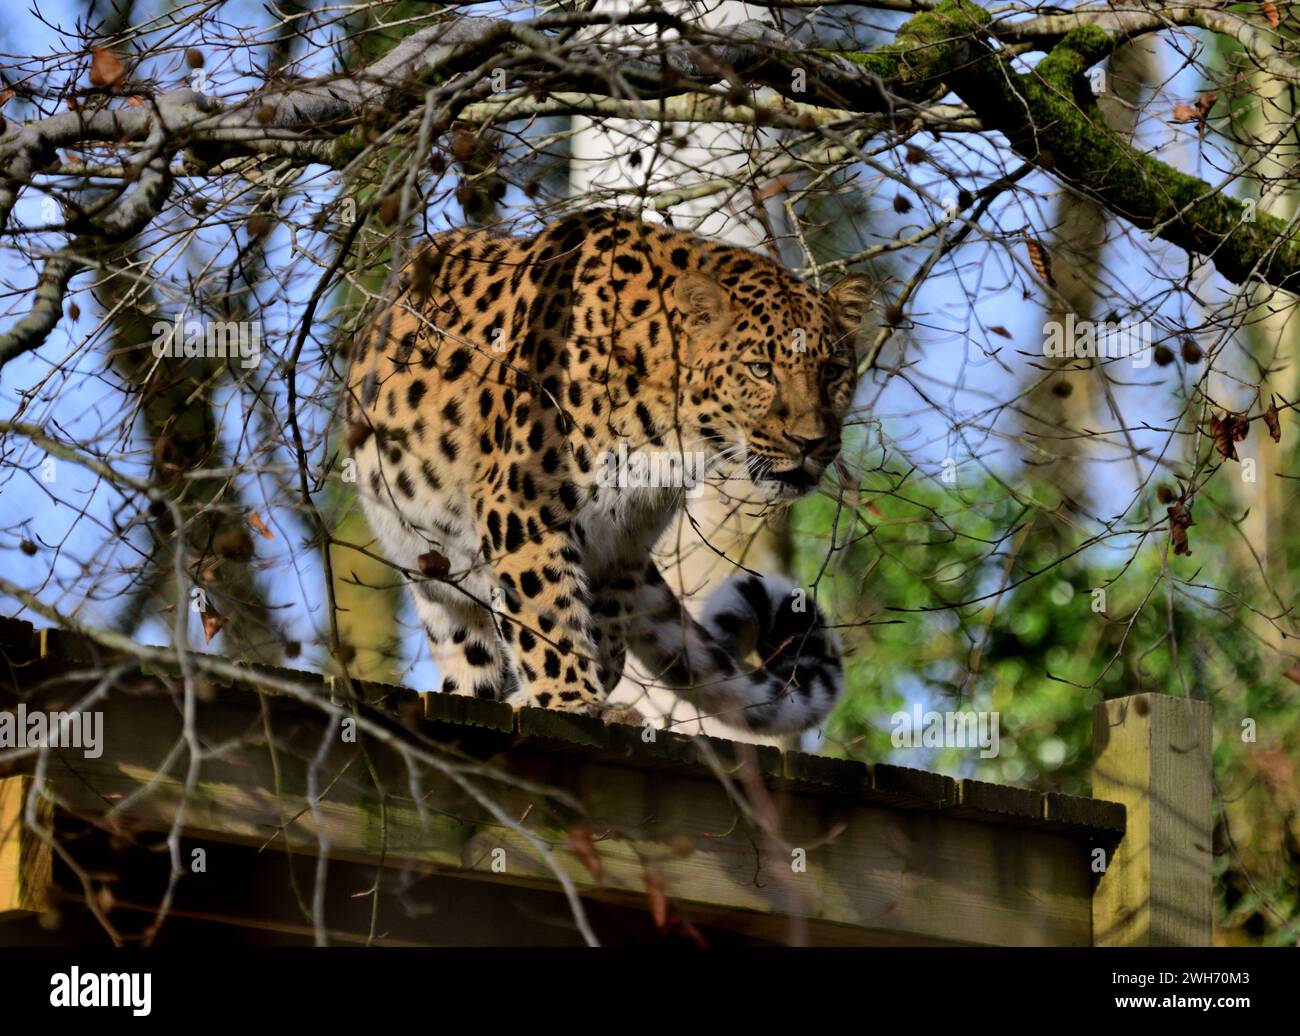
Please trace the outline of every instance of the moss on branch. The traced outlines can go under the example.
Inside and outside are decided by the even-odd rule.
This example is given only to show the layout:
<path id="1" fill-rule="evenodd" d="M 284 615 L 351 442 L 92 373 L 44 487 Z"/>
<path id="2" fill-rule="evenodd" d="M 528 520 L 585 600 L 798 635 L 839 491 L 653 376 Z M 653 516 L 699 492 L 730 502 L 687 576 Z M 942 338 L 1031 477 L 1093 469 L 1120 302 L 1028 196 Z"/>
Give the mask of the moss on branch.
<path id="1" fill-rule="evenodd" d="M 936 85 L 947 78 L 952 71 L 971 62 L 977 43 L 977 33 L 991 22 L 991 16 L 982 8 L 965 0 L 946 0 L 932 11 L 915 16 L 900 27 L 893 43 L 869 52 L 845 52 L 840 55 L 895 86 L 900 93 L 911 94 L 919 87 Z"/>
<path id="2" fill-rule="evenodd" d="M 1031 72 L 1015 73 L 1005 58 L 979 38 L 991 16 L 969 0 L 946 0 L 932 11 L 915 17 L 901 27 L 894 43 L 869 53 L 841 55 L 870 70 L 903 93 L 913 92 L 918 84 L 942 81 L 978 114 L 986 127 L 1001 131 L 1020 154 L 1141 228 L 1154 228 L 1160 237 L 1213 260 L 1222 276 L 1237 284 L 1255 275 L 1276 286 L 1300 288 L 1300 248 L 1286 223 L 1215 191 L 1211 185 L 1136 150 L 1106 124 L 1084 74 L 1111 53 L 1115 41 L 1097 25 L 1074 27 Z"/>

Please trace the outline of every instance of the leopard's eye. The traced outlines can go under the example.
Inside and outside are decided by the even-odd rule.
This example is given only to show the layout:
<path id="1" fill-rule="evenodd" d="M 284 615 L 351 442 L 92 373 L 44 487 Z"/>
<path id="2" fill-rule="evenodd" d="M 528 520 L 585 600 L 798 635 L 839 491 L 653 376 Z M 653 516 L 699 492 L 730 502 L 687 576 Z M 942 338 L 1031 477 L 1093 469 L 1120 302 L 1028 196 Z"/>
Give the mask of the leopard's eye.
<path id="1" fill-rule="evenodd" d="M 847 365 L 837 362 L 832 361 L 825 364 L 822 369 L 822 374 L 823 378 L 828 384 L 837 381 L 845 375 L 848 371 Z"/>
<path id="2" fill-rule="evenodd" d="M 746 365 L 749 372 L 756 378 L 760 380 L 770 380 L 772 376 L 772 364 L 764 362 L 751 362 Z"/>

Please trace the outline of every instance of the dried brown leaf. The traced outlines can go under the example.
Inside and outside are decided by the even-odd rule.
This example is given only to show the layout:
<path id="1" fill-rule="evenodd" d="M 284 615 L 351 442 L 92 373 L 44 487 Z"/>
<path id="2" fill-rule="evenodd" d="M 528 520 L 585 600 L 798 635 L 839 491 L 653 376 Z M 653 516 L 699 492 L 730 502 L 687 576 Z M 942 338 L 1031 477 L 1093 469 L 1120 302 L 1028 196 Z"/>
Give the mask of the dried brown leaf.
<path id="1" fill-rule="evenodd" d="M 108 48 L 93 48 L 92 53 L 92 61 L 89 79 L 93 85 L 102 89 L 113 89 L 125 79 L 127 72 L 126 67 L 114 51 Z"/>
<path id="2" fill-rule="evenodd" d="M 1198 132 L 1202 138 L 1205 134 L 1208 117 L 1217 99 L 1216 93 L 1212 91 L 1205 91 L 1198 99 L 1196 109 L 1197 114 Z"/>
<path id="3" fill-rule="evenodd" d="M 355 452 L 373 433 L 373 427 L 367 423 L 353 423 L 348 425 L 345 437 L 345 443 L 349 451 Z"/>
<path id="4" fill-rule="evenodd" d="M 1050 255 L 1044 245 L 1026 231 L 1022 231 L 1031 264 L 1036 272 L 1046 285 L 1052 288 L 1056 286 L 1052 273 Z"/>
<path id="5" fill-rule="evenodd" d="M 797 181 L 797 177 L 791 173 L 783 176 L 775 178 L 753 192 L 755 199 L 760 202 L 765 202 L 789 190 Z"/>
<path id="6" fill-rule="evenodd" d="M 1270 405 L 1263 415 L 1263 419 L 1271 437 L 1274 442 L 1280 442 L 1281 438 L 1281 432 L 1278 414 L 1278 409 L 1275 402 L 1271 402 Z"/>
<path id="7" fill-rule="evenodd" d="M 578 827 L 567 832 L 568 845 L 597 883 L 601 882 L 603 869 L 601 859 L 596 849 L 595 841 L 590 831 L 584 828 Z"/>
<path id="8" fill-rule="evenodd" d="M 255 551 L 253 541 L 247 530 L 241 526 L 227 529 L 216 536 L 213 542 L 215 551 L 222 557 L 231 561 L 242 562 L 250 561 L 254 557 Z"/>
<path id="9" fill-rule="evenodd" d="M 683 918 L 678 918 L 678 926 L 684 935 L 690 939 L 697 945 L 701 947 L 708 947 L 709 943 L 703 934 L 689 921 Z"/>
<path id="10" fill-rule="evenodd" d="M 419 556 L 417 561 L 419 571 L 424 577 L 434 579 L 445 579 L 450 573 L 450 563 L 448 558 L 439 552 L 432 550 Z"/>
<path id="11" fill-rule="evenodd" d="M 643 877 L 643 882 L 649 901 L 652 918 L 656 926 L 661 932 L 666 930 L 669 924 L 671 914 L 667 897 L 662 881 L 655 875 L 646 872 Z"/>
<path id="12" fill-rule="evenodd" d="M 1220 456 L 1225 460 L 1237 461 L 1239 459 L 1234 443 L 1244 440 L 1249 429 L 1249 421 L 1240 415 L 1228 413 L 1221 417 L 1211 417 L 1209 433 Z"/>
<path id="13" fill-rule="evenodd" d="M 210 601 L 206 601 L 200 614 L 206 642 L 210 642 L 226 624 L 226 619 Z"/>
<path id="14" fill-rule="evenodd" d="M 1174 555 L 1190 556 L 1191 552 L 1188 540 L 1187 529 L 1194 523 L 1184 501 L 1180 500 L 1166 509 L 1170 524 L 1171 539 L 1174 545 Z"/>
<path id="15" fill-rule="evenodd" d="M 380 221 L 388 226 L 394 224 L 399 219 L 401 204 L 401 195 L 394 193 L 384 198 L 380 203 L 378 210 Z"/>
<path id="16" fill-rule="evenodd" d="M 250 511 L 247 519 L 250 526 L 264 538 L 270 539 L 274 539 L 274 534 L 266 525 L 256 511 Z"/>

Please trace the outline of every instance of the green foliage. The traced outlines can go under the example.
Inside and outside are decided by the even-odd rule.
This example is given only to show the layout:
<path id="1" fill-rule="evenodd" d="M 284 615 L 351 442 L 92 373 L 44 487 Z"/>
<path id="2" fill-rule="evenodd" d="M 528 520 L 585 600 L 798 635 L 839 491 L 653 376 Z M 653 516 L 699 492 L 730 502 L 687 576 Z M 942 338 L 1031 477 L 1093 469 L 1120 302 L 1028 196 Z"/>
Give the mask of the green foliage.
<path id="1" fill-rule="evenodd" d="M 848 466 L 866 472 L 857 502 L 818 496 L 796 506 L 791 521 L 797 574 L 812 587 L 846 642 L 848 693 L 827 726 L 829 753 L 1074 794 L 1088 794 L 1093 705 L 1101 700 L 1144 691 L 1209 698 L 1214 708 L 1218 914 L 1224 940 L 1295 943 L 1300 919 L 1300 794 L 1294 776 L 1300 753 L 1300 710 L 1278 654 L 1263 636 L 1250 572 L 1233 560 L 1237 533 L 1214 495 L 1214 480 L 1202 493 L 1191 535 L 1193 556 L 1174 556 L 1161 504 L 1132 527 L 1149 530 L 1106 538 L 1076 532 L 1020 482 L 1010 487 L 989 473 L 974 479 L 963 469 L 957 484 L 873 468 L 865 448 Z M 977 748 L 897 748 L 891 740 L 891 714 L 917 705 L 939 711 L 973 710 L 999 713 L 1000 754 L 984 760 Z M 1254 720 L 1258 740 L 1243 742 L 1245 720 Z"/>

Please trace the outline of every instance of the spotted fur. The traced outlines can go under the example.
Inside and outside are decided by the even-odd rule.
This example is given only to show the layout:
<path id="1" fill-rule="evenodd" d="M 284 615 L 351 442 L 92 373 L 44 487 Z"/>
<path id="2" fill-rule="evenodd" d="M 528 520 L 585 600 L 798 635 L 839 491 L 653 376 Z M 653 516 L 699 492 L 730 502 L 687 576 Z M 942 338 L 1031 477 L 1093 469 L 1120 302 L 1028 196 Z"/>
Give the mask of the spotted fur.
<path id="1" fill-rule="evenodd" d="M 855 335 L 872 295 L 868 279 L 855 274 L 823 295 L 757 253 L 652 225 L 611 210 L 595 210 L 554 222 L 529 239 L 470 229 L 436 235 L 405 271 L 401 293 L 358 341 L 348 379 L 348 433 L 367 516 L 388 557 L 404 571 L 446 691 L 595 714 L 620 677 L 629 647 L 662 684 L 731 725 L 764 733 L 805 729 L 824 719 L 840 689 L 839 651 L 816 606 L 791 587 L 744 575 L 716 591 L 701 621 L 692 620 L 651 561 L 652 546 L 684 500 L 680 487 L 611 487 L 601 468 L 620 450 L 675 456 L 698 450 L 708 459 L 708 478 L 748 511 L 785 504 L 812 489 L 839 450 L 841 423 L 855 384 Z"/>

